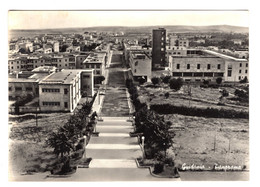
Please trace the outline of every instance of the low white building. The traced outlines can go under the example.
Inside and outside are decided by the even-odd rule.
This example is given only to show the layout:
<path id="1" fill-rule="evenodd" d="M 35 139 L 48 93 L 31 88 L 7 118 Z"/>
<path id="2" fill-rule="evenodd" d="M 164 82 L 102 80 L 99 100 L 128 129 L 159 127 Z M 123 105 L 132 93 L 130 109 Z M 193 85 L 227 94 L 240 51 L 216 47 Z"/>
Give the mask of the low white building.
<path id="1" fill-rule="evenodd" d="M 137 50 L 139 51 L 130 51 L 130 54 L 129 63 L 134 79 L 137 80 L 142 77 L 146 79 L 146 81 L 151 81 L 152 71 L 151 61 L 151 57 L 148 56 L 145 52 L 141 51 Z"/>

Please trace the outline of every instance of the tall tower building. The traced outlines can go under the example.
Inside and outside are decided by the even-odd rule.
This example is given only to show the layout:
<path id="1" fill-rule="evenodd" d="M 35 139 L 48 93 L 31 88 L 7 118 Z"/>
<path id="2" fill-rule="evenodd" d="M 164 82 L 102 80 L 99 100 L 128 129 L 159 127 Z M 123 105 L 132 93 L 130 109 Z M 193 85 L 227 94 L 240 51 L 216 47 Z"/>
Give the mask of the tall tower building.
<path id="1" fill-rule="evenodd" d="M 160 28 L 158 29 L 154 29 L 152 35 L 152 69 L 154 70 L 163 67 L 165 67 L 166 63 L 166 31 L 164 28 Z"/>

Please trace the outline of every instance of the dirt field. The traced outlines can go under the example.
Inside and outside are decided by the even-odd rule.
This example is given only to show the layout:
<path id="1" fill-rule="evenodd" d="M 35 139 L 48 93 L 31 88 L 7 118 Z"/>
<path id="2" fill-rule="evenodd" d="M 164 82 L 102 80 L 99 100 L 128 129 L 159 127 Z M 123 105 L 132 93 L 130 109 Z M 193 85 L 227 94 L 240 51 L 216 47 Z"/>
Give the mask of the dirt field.
<path id="1" fill-rule="evenodd" d="M 54 113 L 50 114 L 38 114 L 38 127 L 36 127 L 36 122 L 35 118 L 30 118 L 34 116 L 33 114 L 28 114 L 23 116 L 23 118 L 11 115 L 9 116 L 11 125 L 9 125 L 10 129 L 9 136 L 9 169 L 10 175 L 17 175 L 18 173 L 29 172 L 44 172 L 47 166 L 55 162 L 56 156 L 52 154 L 52 149 L 48 148 L 45 144 L 45 140 L 50 132 L 51 132 L 66 122 L 70 115 L 70 113 Z M 25 116 L 30 116 L 29 119 L 24 120 Z"/>
<path id="2" fill-rule="evenodd" d="M 170 120 L 175 128 L 176 135 L 174 139 L 175 142 L 174 147 L 175 152 L 177 155 L 177 159 L 181 160 L 182 163 L 210 166 L 212 167 L 215 163 L 223 165 L 246 165 L 247 168 L 249 168 L 249 120 L 245 119 L 223 119 L 196 117 L 192 117 L 173 114 L 174 115 L 166 115 L 165 118 L 166 120 Z M 215 151 L 214 148 L 214 141 L 215 143 Z"/>
<path id="3" fill-rule="evenodd" d="M 227 98 L 235 97 L 234 94 L 235 88 L 228 87 L 228 88 L 224 87 L 219 89 L 225 89 L 230 93 L 228 97 L 223 99 L 220 101 L 226 105 L 218 105 L 219 101 L 219 98 L 222 94 L 218 88 L 201 88 L 197 85 L 191 85 L 191 91 L 192 93 L 190 97 L 188 94 L 188 86 L 184 85 L 180 90 L 176 92 L 172 90 L 166 84 L 161 84 L 161 86 L 157 88 L 153 88 L 142 86 L 139 90 L 140 99 L 147 103 L 154 104 L 164 104 L 168 103 L 177 106 L 188 106 L 192 107 L 205 108 L 210 107 L 219 109 L 221 108 L 231 110 L 229 109 L 240 111 L 248 111 L 248 104 L 244 103 L 241 103 L 237 101 L 232 101 Z M 165 93 L 169 92 L 169 98 L 165 98 Z"/>

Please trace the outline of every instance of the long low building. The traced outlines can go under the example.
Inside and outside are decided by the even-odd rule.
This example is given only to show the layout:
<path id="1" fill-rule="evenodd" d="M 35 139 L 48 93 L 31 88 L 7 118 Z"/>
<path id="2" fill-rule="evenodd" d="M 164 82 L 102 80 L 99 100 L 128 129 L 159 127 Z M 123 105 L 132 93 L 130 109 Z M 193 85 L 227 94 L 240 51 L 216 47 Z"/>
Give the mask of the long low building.
<path id="1" fill-rule="evenodd" d="M 173 77 L 180 77 L 187 81 L 201 81 L 205 80 L 214 81 L 220 76 L 224 81 L 229 82 L 238 82 L 246 77 L 249 81 L 248 73 L 249 74 L 248 66 L 249 62 L 245 59 L 239 59 L 207 50 L 201 50 L 200 53 L 196 53 L 192 55 L 178 56 L 169 56 L 169 69 Z"/>

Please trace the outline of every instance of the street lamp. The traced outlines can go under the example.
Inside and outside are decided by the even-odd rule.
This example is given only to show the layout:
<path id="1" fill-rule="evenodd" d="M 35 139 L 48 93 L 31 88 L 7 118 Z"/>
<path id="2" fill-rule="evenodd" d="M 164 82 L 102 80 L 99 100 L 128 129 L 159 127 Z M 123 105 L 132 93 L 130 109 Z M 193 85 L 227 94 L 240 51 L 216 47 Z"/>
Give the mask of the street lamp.
<path id="1" fill-rule="evenodd" d="M 143 136 L 141 137 L 142 143 L 142 149 L 143 155 L 143 159 L 145 159 L 145 154 L 144 143 L 145 137 Z"/>

